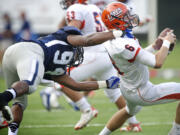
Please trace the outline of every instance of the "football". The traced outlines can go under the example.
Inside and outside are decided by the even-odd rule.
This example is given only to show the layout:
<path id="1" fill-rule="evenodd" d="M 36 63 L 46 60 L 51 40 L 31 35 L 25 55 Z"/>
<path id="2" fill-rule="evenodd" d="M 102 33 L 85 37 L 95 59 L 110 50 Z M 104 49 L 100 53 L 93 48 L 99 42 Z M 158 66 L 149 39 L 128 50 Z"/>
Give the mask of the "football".
<path id="1" fill-rule="evenodd" d="M 158 38 L 155 42 L 156 46 L 155 45 L 156 48 L 154 49 L 159 50 L 160 49 L 163 43 L 163 40 L 159 38 L 160 37 L 165 37 L 167 33 L 168 32 L 172 29 L 166 28 L 159 34 Z M 169 51 L 171 52 L 172 51 L 174 47 L 174 43 L 170 45 Z"/>

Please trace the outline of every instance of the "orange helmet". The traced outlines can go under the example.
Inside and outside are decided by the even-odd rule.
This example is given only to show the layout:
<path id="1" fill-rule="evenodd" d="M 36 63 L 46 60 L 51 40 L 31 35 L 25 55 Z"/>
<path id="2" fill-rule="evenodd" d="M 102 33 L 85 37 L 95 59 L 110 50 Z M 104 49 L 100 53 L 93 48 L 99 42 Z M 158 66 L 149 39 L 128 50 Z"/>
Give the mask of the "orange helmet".
<path id="1" fill-rule="evenodd" d="M 131 29 L 134 27 L 138 26 L 139 24 L 139 19 L 138 15 L 134 14 L 133 13 L 132 8 L 130 8 L 126 5 L 120 2 L 114 2 L 109 4 L 108 4 L 104 10 L 103 9 L 102 16 L 102 20 L 108 29 L 116 29 L 120 30 L 119 29 L 124 31 L 125 30 L 128 28 Z"/>
<path id="2" fill-rule="evenodd" d="M 61 0 L 60 3 L 61 7 L 64 9 L 66 9 L 70 6 L 76 3 L 85 4 L 87 4 L 87 0 Z"/>
<path id="3" fill-rule="evenodd" d="M 87 4 L 87 0 L 78 0 L 78 3 L 85 4 Z"/>

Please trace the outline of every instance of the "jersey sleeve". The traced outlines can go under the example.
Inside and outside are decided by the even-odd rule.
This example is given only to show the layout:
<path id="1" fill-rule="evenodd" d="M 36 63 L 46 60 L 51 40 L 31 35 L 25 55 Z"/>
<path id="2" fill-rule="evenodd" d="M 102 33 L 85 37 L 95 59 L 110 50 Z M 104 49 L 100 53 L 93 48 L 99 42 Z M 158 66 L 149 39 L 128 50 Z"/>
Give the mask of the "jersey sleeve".
<path id="1" fill-rule="evenodd" d="M 82 35 L 81 31 L 77 28 L 72 26 L 66 26 L 62 28 L 56 32 L 52 34 L 55 38 L 55 39 L 64 41 L 69 44 L 69 42 L 67 40 L 67 36 L 70 35 Z"/>
<path id="2" fill-rule="evenodd" d="M 137 58 L 137 60 L 141 63 L 150 67 L 155 67 L 156 63 L 156 60 L 155 55 L 150 52 L 146 51 L 145 49 L 141 49 L 141 50 L 138 55 Z"/>
<path id="3" fill-rule="evenodd" d="M 84 13 L 83 8 L 84 7 L 81 8 L 80 4 L 75 4 L 71 6 L 67 9 L 66 14 L 66 21 L 69 22 L 72 20 L 76 20 L 83 21 L 83 16 L 82 18 L 83 14 L 83 11 Z"/>

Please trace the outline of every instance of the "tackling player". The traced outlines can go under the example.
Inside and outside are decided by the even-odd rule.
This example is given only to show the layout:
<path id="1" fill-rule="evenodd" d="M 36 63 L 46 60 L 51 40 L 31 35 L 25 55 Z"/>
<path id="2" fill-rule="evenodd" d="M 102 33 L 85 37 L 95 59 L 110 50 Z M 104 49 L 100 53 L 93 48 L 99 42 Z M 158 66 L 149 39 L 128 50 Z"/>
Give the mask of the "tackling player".
<path id="1" fill-rule="evenodd" d="M 132 33 L 132 29 L 139 25 L 139 20 L 138 15 L 134 14 L 125 4 L 118 2 L 107 5 L 102 14 L 102 19 L 106 26 L 110 29 L 122 30 L 125 34 L 124 37 L 111 40 L 105 43 L 105 46 L 108 52 L 119 72 L 121 81 L 120 88 L 124 97 L 125 97 L 127 103 L 126 107 L 125 107 L 114 114 L 105 127 L 98 135 L 108 135 L 115 130 L 122 126 L 125 121 L 130 117 L 137 114 L 141 110 L 142 106 L 146 106 L 167 103 L 179 100 L 180 98 L 180 83 L 171 82 L 169 83 L 163 83 L 156 85 L 152 84 L 149 80 L 149 75 L 148 66 L 154 68 L 161 68 L 165 61 L 168 55 L 169 51 L 172 51 L 171 47 L 175 44 L 176 37 L 171 29 L 165 29 L 159 36 L 157 41 L 161 40 L 163 41 L 162 45 L 156 42 L 144 49 L 140 46 L 140 42 L 136 39 Z M 177 111 L 175 121 L 169 135 L 180 135 L 180 103 L 177 107 Z M 157 50 L 157 51 L 154 55 L 153 53 Z"/>
<path id="2" fill-rule="evenodd" d="M 101 81 L 81 82 L 77 82 L 70 77 L 70 76 L 66 74 L 66 67 L 77 66 L 82 63 L 83 59 L 83 48 L 80 46 L 90 46 L 99 44 L 110 39 L 114 39 L 114 32 L 120 32 L 120 37 L 122 32 L 120 31 L 115 31 L 96 33 L 90 35 L 82 36 L 80 31 L 76 27 L 64 27 L 56 32 L 44 37 L 34 40 L 26 41 L 24 40 L 9 47 L 6 51 L 4 55 L 2 64 L 5 81 L 8 89 L 2 93 L 0 93 L 0 111 L 2 111 L 3 116 L 9 124 L 9 135 L 17 135 L 18 129 L 23 117 L 23 113 L 27 105 L 28 94 L 32 93 L 36 90 L 38 85 L 43 81 L 43 79 L 53 80 L 53 81 L 78 91 L 84 90 L 85 91 L 107 87 L 110 88 L 117 88 L 118 86 L 119 78 L 115 77 L 110 78 L 106 81 Z M 14 102 L 11 110 L 8 105 L 9 101 L 13 100 L 14 98 Z"/>

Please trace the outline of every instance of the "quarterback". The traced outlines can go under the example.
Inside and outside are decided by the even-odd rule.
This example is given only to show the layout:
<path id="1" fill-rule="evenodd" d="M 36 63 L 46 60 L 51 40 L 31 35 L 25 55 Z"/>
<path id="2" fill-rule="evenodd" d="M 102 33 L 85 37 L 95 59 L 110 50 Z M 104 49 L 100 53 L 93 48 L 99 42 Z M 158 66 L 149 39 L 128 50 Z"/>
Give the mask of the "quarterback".
<path id="1" fill-rule="evenodd" d="M 113 66 L 110 59 L 108 54 L 102 44 L 99 44 L 101 45 L 90 47 L 88 47 L 84 48 L 84 59 L 83 63 L 79 66 L 71 70 L 71 74 L 70 75 L 73 79 L 77 81 L 81 81 L 86 80 L 90 78 L 97 80 L 105 80 L 111 76 L 117 76 L 117 72 Z M 101 16 L 101 10 L 95 5 L 91 4 L 87 4 L 88 0 L 63 0 L 64 2 L 64 7 L 68 7 L 66 13 L 66 24 L 69 26 L 74 26 L 80 29 L 83 34 L 85 35 L 97 32 L 101 32 L 106 30 L 107 28 L 106 27 L 102 21 Z M 118 88 L 113 90 L 107 89 L 106 88 L 105 93 L 110 100 L 120 109 L 125 106 L 125 101 L 121 94 L 120 89 Z M 92 113 L 91 118 L 86 115 L 83 115 L 87 113 L 83 113 L 82 112 L 81 118 L 77 124 L 75 125 L 75 129 L 80 129 L 84 127 L 85 127 L 90 120 L 97 115 L 97 111 L 93 110 Z M 133 117 L 129 119 L 129 124 L 130 122 L 131 127 L 130 131 L 133 131 L 140 132 L 141 130 L 140 122 L 136 120 L 136 119 L 135 115 Z M 83 105 L 81 106 L 85 106 L 83 102 L 80 101 L 84 99 L 82 99 L 77 103 Z M 65 87 L 61 90 L 65 91 L 70 90 Z M 87 112 L 90 112 L 87 108 L 86 106 L 86 108 Z"/>
<path id="2" fill-rule="evenodd" d="M 148 67 L 157 68 L 161 68 L 165 60 L 172 49 L 170 49 L 175 43 L 176 37 L 171 29 L 166 29 L 159 35 L 158 40 L 162 40 L 162 45 L 156 42 L 144 49 L 141 46 L 139 42 L 132 33 L 132 29 L 139 24 L 139 20 L 138 15 L 134 14 L 128 6 L 124 4 L 119 2 L 115 2 L 108 5 L 104 10 L 102 14 L 102 19 L 108 29 L 115 29 L 122 30 L 124 34 L 124 38 L 117 38 L 109 41 L 104 44 L 111 58 L 114 62 L 114 65 L 117 69 L 119 73 L 121 81 L 120 86 L 121 91 L 126 100 L 127 104 L 124 108 L 118 111 L 109 121 L 105 127 L 98 135 L 108 135 L 115 130 L 123 125 L 126 119 L 136 114 L 141 110 L 142 106 L 146 106 L 166 103 L 179 100 L 180 98 L 180 83 L 171 82 L 167 83 L 163 83 L 156 85 L 152 84 L 149 80 L 149 74 Z M 180 135 L 180 105 L 177 106 L 177 112 L 174 124 L 172 129 L 168 135 Z M 154 55 L 154 53 L 157 49 L 157 51 Z"/>

